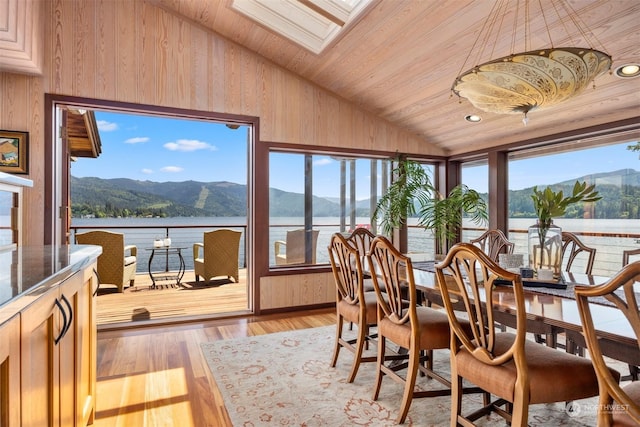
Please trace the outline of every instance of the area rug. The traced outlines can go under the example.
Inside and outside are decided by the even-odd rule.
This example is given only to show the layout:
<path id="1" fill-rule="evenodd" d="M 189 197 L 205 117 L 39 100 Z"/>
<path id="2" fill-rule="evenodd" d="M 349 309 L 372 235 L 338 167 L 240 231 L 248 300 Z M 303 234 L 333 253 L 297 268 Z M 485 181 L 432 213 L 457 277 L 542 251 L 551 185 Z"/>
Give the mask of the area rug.
<path id="1" fill-rule="evenodd" d="M 204 343 L 200 346 L 224 399 L 224 403 L 234 426 L 248 427 L 269 426 L 345 426 L 394 426 L 402 395 L 402 386 L 388 378 L 384 379 L 378 401 L 371 400 L 375 376 L 373 363 L 363 363 L 353 384 L 345 382 L 351 366 L 352 354 L 346 350 L 342 350 L 335 368 L 329 367 L 336 328 L 331 326 Z M 563 403 L 530 406 L 529 426 L 596 426 L 596 397 L 574 402 L 572 413 L 567 411 Z M 450 396 L 415 399 L 410 409 L 405 425 L 420 426 L 449 426 Z M 434 363 L 436 371 L 449 373 L 449 351 L 435 351 Z M 464 396 L 463 407 L 465 414 L 481 406 L 481 395 Z M 506 425 L 501 417 L 494 415 L 480 419 L 478 424 L 486 426 Z M 422 389 L 442 388 L 436 381 L 420 376 L 417 386 Z M 375 345 L 370 350 L 375 353 Z"/>

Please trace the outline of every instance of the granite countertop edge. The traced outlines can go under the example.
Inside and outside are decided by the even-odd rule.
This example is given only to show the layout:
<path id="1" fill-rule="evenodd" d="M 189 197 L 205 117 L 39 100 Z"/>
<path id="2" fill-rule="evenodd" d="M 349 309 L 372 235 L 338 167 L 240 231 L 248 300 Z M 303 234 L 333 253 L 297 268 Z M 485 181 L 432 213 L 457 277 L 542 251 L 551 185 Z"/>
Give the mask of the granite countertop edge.
<path id="1" fill-rule="evenodd" d="M 0 324 L 12 317 L 49 290 L 59 285 L 74 274 L 90 265 L 102 252 L 102 247 L 93 245 L 65 245 L 60 246 L 24 247 L 4 252 L 4 255 L 12 257 L 13 261 L 9 275 L 4 274 L 0 275 L 0 286 L 15 286 L 20 280 L 13 276 L 18 271 L 26 270 L 30 273 L 37 269 L 30 268 L 30 265 L 41 265 L 44 261 L 48 262 L 52 254 L 57 254 L 63 259 L 55 263 L 55 267 L 50 267 L 29 276 L 20 285 L 20 290 L 13 289 L 13 295 L 9 298 L 5 295 L 0 302 Z"/>

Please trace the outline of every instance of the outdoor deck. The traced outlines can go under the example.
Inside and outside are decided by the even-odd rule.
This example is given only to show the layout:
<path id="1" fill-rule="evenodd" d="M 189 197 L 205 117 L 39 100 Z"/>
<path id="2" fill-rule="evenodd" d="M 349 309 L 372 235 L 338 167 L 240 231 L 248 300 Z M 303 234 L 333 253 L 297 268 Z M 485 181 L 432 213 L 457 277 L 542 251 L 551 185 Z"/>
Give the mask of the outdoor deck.
<path id="1" fill-rule="evenodd" d="M 97 322 L 99 326 L 103 325 L 153 320 L 161 321 L 165 319 L 181 317 L 195 317 L 223 313 L 247 311 L 247 294 L 246 269 L 241 269 L 239 280 L 237 284 L 230 280 L 213 280 L 208 284 L 202 281 L 196 284 L 193 270 L 186 270 L 180 286 L 171 286 L 171 282 L 158 282 L 159 286 L 155 289 L 150 289 L 151 281 L 148 274 L 139 272 L 136 276 L 135 286 L 126 288 L 123 294 L 115 291 L 115 287 L 104 285 L 100 287 L 97 297 Z"/>

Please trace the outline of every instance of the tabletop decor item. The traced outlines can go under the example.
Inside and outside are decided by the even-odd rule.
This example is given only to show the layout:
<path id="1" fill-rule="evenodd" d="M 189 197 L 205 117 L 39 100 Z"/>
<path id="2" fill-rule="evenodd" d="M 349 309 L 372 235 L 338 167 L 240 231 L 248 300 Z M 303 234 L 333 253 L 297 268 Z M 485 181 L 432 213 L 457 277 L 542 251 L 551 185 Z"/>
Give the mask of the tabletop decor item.
<path id="1" fill-rule="evenodd" d="M 560 277 L 560 273 L 562 261 L 562 229 L 553 223 L 553 218 L 564 216 L 569 206 L 580 202 L 584 203 L 593 202 L 601 199 L 593 184 L 588 186 L 586 182 L 575 181 L 571 195 L 565 196 L 562 190 L 554 191 L 548 186 L 543 190 L 538 190 L 537 185 L 533 189 L 532 199 L 537 218 L 537 223 L 528 229 L 528 239 L 529 261 L 530 265 L 536 272 L 540 269 L 552 269 L 554 278 Z"/>

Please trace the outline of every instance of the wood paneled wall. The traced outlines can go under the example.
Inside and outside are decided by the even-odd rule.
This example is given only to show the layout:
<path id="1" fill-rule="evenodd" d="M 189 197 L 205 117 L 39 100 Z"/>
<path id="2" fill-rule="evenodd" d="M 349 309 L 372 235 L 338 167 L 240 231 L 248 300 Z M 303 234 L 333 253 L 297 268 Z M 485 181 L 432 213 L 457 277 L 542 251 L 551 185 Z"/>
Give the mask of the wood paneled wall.
<path id="1" fill-rule="evenodd" d="M 35 37 L 43 37 L 44 56 L 43 77 L 0 73 L 0 129 L 28 131 L 30 135 L 29 171 L 28 178 L 34 180 L 34 188 L 25 190 L 25 244 L 38 244 L 42 242 L 44 215 L 44 94 L 48 93 L 260 117 L 260 134 L 263 141 L 281 142 L 330 147 L 349 147 L 423 154 L 443 155 L 442 150 L 397 128 L 367 112 L 271 63 L 263 58 L 199 26 L 179 18 L 143 0 L 53 0 L 39 3 L 44 7 L 44 26 L 33 30 L 43 32 Z"/>

